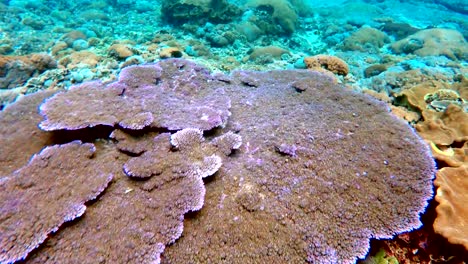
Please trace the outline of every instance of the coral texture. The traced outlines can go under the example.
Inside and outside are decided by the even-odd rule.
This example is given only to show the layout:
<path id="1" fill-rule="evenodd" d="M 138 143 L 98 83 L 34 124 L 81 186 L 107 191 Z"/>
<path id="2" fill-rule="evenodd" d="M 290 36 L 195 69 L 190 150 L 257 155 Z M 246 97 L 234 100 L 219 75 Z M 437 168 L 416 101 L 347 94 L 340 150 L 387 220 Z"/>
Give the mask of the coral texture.
<path id="1" fill-rule="evenodd" d="M 464 112 L 462 108 L 454 104 L 449 104 L 446 110 L 442 113 L 431 111 L 427 111 L 423 112 L 424 122 L 420 123 L 415 126 L 419 134 L 425 139 L 433 142 L 437 145 L 450 145 L 455 142 L 461 142 L 468 141 L 468 113 Z"/>
<path id="2" fill-rule="evenodd" d="M 438 187 L 435 199 L 439 204 L 436 209 L 438 216 L 434 223 L 434 230 L 448 239 L 452 243 L 463 245 L 468 250 L 468 207 L 466 206 L 468 203 L 468 195 L 466 191 L 468 188 L 468 162 L 465 162 L 465 165 L 458 167 L 446 167 L 438 171 L 436 179 L 433 183 Z"/>
<path id="3" fill-rule="evenodd" d="M 37 113 L 37 109 L 43 100 L 53 95 L 53 91 L 44 91 L 21 97 L 16 103 L 9 106 L 0 112 L 0 118 L 2 125 L 0 125 L 0 178 L 11 173 L 15 170 L 26 164 L 29 160 L 31 156 L 39 151 L 44 147 L 52 143 L 49 133 L 42 131 L 37 127 L 37 123 L 41 121 L 42 117 Z M 30 142 L 27 144 L 24 142 Z"/>
<path id="4" fill-rule="evenodd" d="M 44 249 L 32 257 L 31 263 L 62 263 L 72 257 L 76 261 L 84 263 L 92 259 L 109 261 L 113 263 L 158 263 L 159 256 L 167 245 L 174 242 L 181 234 L 183 229 L 183 215 L 190 211 L 198 210 L 202 207 L 205 194 L 205 188 L 202 179 L 215 173 L 221 167 L 221 158 L 215 155 L 216 148 L 211 147 L 211 152 L 202 144 L 203 140 L 202 131 L 195 129 L 185 129 L 174 134 L 164 133 L 156 136 L 150 149 L 140 156 L 128 159 L 121 154 L 111 150 L 107 156 L 111 156 L 108 168 L 117 175 L 116 180 L 97 203 L 89 207 L 86 218 L 55 236 L 47 243 Z M 175 138 L 194 130 L 198 131 L 199 138 L 187 137 L 180 141 L 180 151 L 172 151 L 171 138 Z M 124 171 L 130 178 L 122 174 L 122 162 Z M 132 178 L 140 178 L 136 182 Z"/>
<path id="5" fill-rule="evenodd" d="M 82 263 L 90 261 L 116 263 L 240 263 L 271 262 L 352 263 L 366 255 L 370 238 L 386 238 L 420 226 L 419 216 L 432 195 L 433 161 L 426 146 L 408 125 L 392 116 L 385 105 L 366 96 L 348 91 L 337 85 L 327 75 L 313 71 L 275 71 L 263 73 L 243 71 L 228 76 L 220 74 L 212 75 L 205 69 L 186 60 L 168 59 L 153 65 L 128 67 L 123 70 L 117 82 L 106 85 L 95 82 L 80 85 L 47 100 L 39 109 L 45 118 L 40 127 L 46 130 L 58 130 L 72 137 L 76 129 L 101 125 L 117 128 L 108 139 L 95 140 L 97 164 L 85 166 L 84 176 L 102 170 L 115 178 L 104 193 L 93 203 L 89 204 L 86 215 L 56 233 L 28 258 L 31 263 L 63 263 L 70 259 Z M 202 208 L 199 212 L 184 220 L 185 213 Z M 78 164 L 74 172 L 82 176 L 83 167 Z M 202 178 L 217 172 L 205 184 Z M 74 167 L 75 163 L 69 162 L 64 165 Z"/>
<path id="6" fill-rule="evenodd" d="M 100 125 L 113 126 L 117 124 L 123 128 L 137 130 L 147 127 L 159 127 L 174 130 L 190 127 L 208 130 L 225 124 L 230 114 L 228 110 L 230 106 L 229 98 L 216 91 L 204 88 L 202 83 L 197 82 L 197 76 L 207 70 L 198 67 L 194 67 L 162 85 L 158 85 L 161 78 L 161 68 L 156 65 L 139 66 L 128 67 L 123 69 L 118 82 L 107 85 L 96 82 L 90 82 L 71 88 L 67 93 L 60 93 L 49 99 L 41 107 L 41 112 L 46 118 L 40 125 L 43 130 L 72 129 L 78 129 Z"/>
<path id="7" fill-rule="evenodd" d="M 344 40 L 340 48 L 345 51 L 364 51 L 377 53 L 382 46 L 390 41 L 389 37 L 383 32 L 377 29 L 369 27 L 362 27 Z"/>
<path id="8" fill-rule="evenodd" d="M 184 236 L 163 252 L 162 263 L 221 262 L 229 263 L 276 262 L 350 263 L 366 254 L 370 237 L 384 238 L 419 226 L 418 216 L 431 196 L 431 181 L 434 165 L 425 146 L 407 126 L 391 117 L 383 106 L 359 95 L 342 90 L 321 74 L 291 71 L 287 72 L 255 73 L 243 72 L 234 74 L 226 91 L 232 101 L 232 117 L 225 129 L 238 130 L 244 143 L 239 152 L 226 162 L 218 173 L 218 180 L 208 183 L 205 205 L 195 218 L 185 222 Z M 399 150 L 403 141 L 409 152 L 419 154 L 410 159 Z M 300 91 L 291 84 L 303 79 Z M 384 211 L 385 221 L 380 220 Z M 382 122 L 392 126 L 381 126 Z"/>
<path id="9" fill-rule="evenodd" d="M 86 207 L 84 203 L 97 197 L 106 187 L 113 175 L 100 170 L 98 165 L 94 164 L 93 155 L 95 148 L 93 144 L 77 142 L 73 142 L 68 144 L 48 147 L 32 158 L 28 165 L 3 178 L 0 182 L 0 263 L 11 263 L 25 258 L 29 252 L 38 247 L 47 237 L 51 233 L 57 231 L 62 224 L 81 216 L 85 211 Z"/>
<path id="10" fill-rule="evenodd" d="M 166 0 L 162 2 L 161 9 L 165 19 L 170 23 L 178 25 L 188 22 L 195 24 L 203 24 L 209 21 L 216 23 L 225 23 L 231 21 L 241 14 L 241 10 L 236 5 L 232 4 L 225 0 L 219 0 L 215 1 L 207 0 Z"/>
<path id="11" fill-rule="evenodd" d="M 306 65 L 308 69 L 324 69 L 334 73 L 340 75 L 346 76 L 349 72 L 349 68 L 347 64 L 343 60 L 339 58 L 334 56 L 322 55 L 315 55 L 317 56 L 308 57 L 304 58 L 304 62 Z"/>

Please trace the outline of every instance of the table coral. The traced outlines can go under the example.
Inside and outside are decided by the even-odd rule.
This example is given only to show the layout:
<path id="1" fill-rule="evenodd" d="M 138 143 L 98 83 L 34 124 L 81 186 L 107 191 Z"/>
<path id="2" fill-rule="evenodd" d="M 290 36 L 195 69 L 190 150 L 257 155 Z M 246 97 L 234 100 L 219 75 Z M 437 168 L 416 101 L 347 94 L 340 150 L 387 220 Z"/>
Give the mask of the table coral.
<path id="1" fill-rule="evenodd" d="M 0 263 L 11 263 L 26 258 L 27 254 L 39 246 L 47 237 L 51 233 L 56 232 L 63 223 L 81 216 L 86 210 L 85 202 L 95 199 L 106 187 L 113 175 L 101 170 L 94 163 L 102 161 L 93 159 L 94 145 L 89 143 L 73 142 L 68 144 L 48 147 L 33 157 L 27 165 L 0 180 Z"/>
<path id="2" fill-rule="evenodd" d="M 196 76 L 203 73 L 200 68 L 193 68 L 189 71 L 184 71 L 184 75 L 176 76 L 162 85 L 158 85 L 161 79 L 161 68 L 155 64 L 141 67 L 133 66 L 123 69 L 118 82 L 107 85 L 96 82 L 90 82 L 75 86 L 65 93 L 60 93 L 49 99 L 41 107 L 41 112 L 46 118 L 40 125 L 43 130 L 72 129 L 78 129 L 100 125 L 113 126 L 117 124 L 124 128 L 137 130 L 147 127 L 162 127 L 172 130 L 193 127 L 208 130 L 225 124 L 229 115 L 230 99 L 217 92 L 203 87 L 203 83 L 198 82 Z M 203 80 L 204 84 L 209 80 Z M 181 70 L 185 66 L 181 65 Z"/>
<path id="3" fill-rule="evenodd" d="M 402 138 L 392 140 L 386 136 L 402 134 L 402 123 L 388 116 L 387 111 L 375 104 L 335 87 L 330 80 L 317 73 L 273 72 L 264 74 L 258 73 L 233 74 L 236 76 L 249 76 L 257 82 L 255 88 L 232 86 L 230 90 L 232 105 L 232 122 L 241 127 L 240 131 L 244 144 L 238 153 L 224 165 L 218 174 L 219 180 L 208 183 L 205 205 L 195 218 L 186 222 L 185 235 L 163 253 L 162 263 L 216 262 L 235 263 L 250 263 L 258 261 L 285 262 L 353 263 L 357 257 L 363 257 L 367 251 L 369 237 L 387 237 L 405 228 L 419 226 L 416 215 L 424 208 L 425 200 L 431 196 L 431 177 L 433 166 L 426 149 L 412 133 L 406 135 L 414 140 L 404 139 L 406 145 L 423 156 L 412 161 L 403 157 L 396 157 L 402 152 L 389 150 L 390 146 L 400 146 Z M 406 204 L 410 200 L 414 209 L 402 209 L 407 206 L 392 207 L 399 216 L 406 215 L 404 225 L 386 214 L 386 223 L 394 223 L 389 226 L 378 220 L 383 210 L 392 204 Z M 308 88 L 299 90 L 289 85 L 295 81 L 309 78 L 313 80 Z M 296 148 L 295 155 L 285 155 L 275 150 L 283 144 Z M 421 185 L 409 183 L 407 175 L 426 175 Z M 345 142 L 361 142 L 363 148 L 352 152 Z M 425 160 L 427 167 L 419 171 L 408 168 L 419 163 L 415 160 Z M 399 200 L 413 192 L 420 193 L 424 198 Z M 376 130 L 373 126 L 381 122 L 395 124 L 383 131 L 381 126 Z M 363 204 L 376 206 L 376 210 L 360 208 Z M 379 135 L 378 139 L 366 136 L 367 131 L 374 131 L 373 135 Z M 245 83 L 241 77 L 230 83 Z M 328 164 L 334 164 L 333 170 L 329 170 Z M 352 186 L 351 182 L 359 182 L 358 186 Z M 372 187 L 373 180 L 380 182 Z M 362 202 L 367 197 L 373 201 Z M 404 189 L 411 185 L 411 191 Z"/>
<path id="4" fill-rule="evenodd" d="M 0 119 L 2 123 L 0 127 L 0 178 L 11 173 L 27 163 L 32 155 L 36 153 L 46 146 L 52 144 L 51 134 L 41 130 L 37 127 L 37 123 L 41 121 L 42 117 L 37 112 L 37 107 L 45 99 L 53 95 L 55 91 L 44 91 L 21 97 L 16 103 L 9 106 L 0 112 Z M 30 142 L 25 145 L 24 142 Z"/>
<path id="5" fill-rule="evenodd" d="M 93 158 L 102 161 L 85 169 L 114 175 L 113 181 L 99 198 L 88 206 L 85 216 L 58 231 L 26 260 L 32 263 L 57 263 L 72 259 L 78 262 L 173 263 L 205 262 L 222 263 L 286 262 L 353 263 L 367 254 L 370 238 L 386 238 L 420 226 L 419 218 L 432 194 L 433 161 L 424 142 L 420 140 L 407 124 L 390 115 L 384 104 L 336 85 L 327 75 L 312 71 L 237 72 L 229 76 L 210 74 L 205 68 L 184 60 L 168 59 L 152 65 L 126 67 L 117 82 L 105 85 L 98 82 L 87 83 L 51 97 L 39 108 L 45 119 L 39 127 L 48 131 L 59 130 L 73 138 L 73 131 L 93 126 L 116 128 L 109 138 L 94 133 L 96 150 Z M 202 209 L 184 221 L 186 212 L 198 209 Z M 201 178 L 215 173 L 205 184 Z M 76 174 L 83 170 L 82 166 L 77 165 Z"/>
<path id="6" fill-rule="evenodd" d="M 198 137 L 188 137 L 180 136 L 191 132 L 195 129 L 185 129 L 174 134 L 162 133 L 155 137 L 151 148 L 140 156 L 131 158 L 126 157 L 112 150 L 104 151 L 106 156 L 110 156 L 108 165 L 117 176 L 115 181 L 106 192 L 99 202 L 91 206 L 85 219 L 54 237 L 46 245 L 45 249 L 32 256 L 31 263 L 53 263 L 66 261 L 71 255 L 75 261 L 86 262 L 91 259 L 110 261 L 114 263 L 143 263 L 158 262 L 159 256 L 167 245 L 174 242 L 182 233 L 183 215 L 188 212 L 198 210 L 202 207 L 205 194 L 205 188 L 202 179 L 215 173 L 221 166 L 221 158 L 215 155 L 216 148 L 208 144 L 204 145 L 202 133 L 199 129 Z M 179 138 L 179 151 L 172 151 L 171 139 Z M 122 174 L 122 162 L 124 171 L 128 177 Z M 134 181 L 134 177 L 140 180 Z"/>

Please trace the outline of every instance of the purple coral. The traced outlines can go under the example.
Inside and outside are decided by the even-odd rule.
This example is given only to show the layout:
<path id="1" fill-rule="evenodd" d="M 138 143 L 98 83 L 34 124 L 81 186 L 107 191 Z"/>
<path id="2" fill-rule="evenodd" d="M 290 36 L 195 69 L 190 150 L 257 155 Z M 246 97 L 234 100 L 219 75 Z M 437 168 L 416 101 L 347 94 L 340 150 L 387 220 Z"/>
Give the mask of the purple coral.
<path id="1" fill-rule="evenodd" d="M 230 99 L 221 92 L 205 88 L 207 81 L 205 72 L 195 71 L 196 67 L 189 67 L 192 71 L 182 79 L 177 76 L 168 76 L 163 74 L 159 65 L 146 65 L 144 66 L 131 66 L 123 69 L 119 81 L 108 85 L 97 82 L 89 82 L 73 87 L 65 93 L 60 93 L 49 99 L 41 107 L 41 114 L 46 118 L 39 126 L 46 131 L 65 129 L 71 130 L 100 125 L 112 126 L 117 125 L 125 129 L 139 130 L 148 127 L 165 128 L 171 130 L 176 130 L 191 127 L 208 130 L 225 125 L 229 116 Z M 175 67 L 184 67 L 180 61 L 171 61 Z M 186 65 L 192 65 L 186 61 Z"/>
<path id="2" fill-rule="evenodd" d="M 420 226 L 419 215 L 425 208 L 432 195 L 432 179 L 434 171 L 434 163 L 427 148 L 410 127 L 389 114 L 385 105 L 358 94 L 343 89 L 319 73 L 295 71 L 276 71 L 265 73 L 246 72 L 234 75 L 230 85 L 223 89 L 230 96 L 232 103 L 232 117 L 225 130 L 231 130 L 240 125 L 243 146 L 229 162 L 224 162 L 223 169 L 218 172 L 218 181 L 210 182 L 204 207 L 193 221 L 186 221 L 184 236 L 164 251 L 162 263 L 216 262 L 220 261 L 250 263 L 259 261 L 293 263 L 307 262 L 316 263 L 353 263 L 367 254 L 370 238 L 386 238 Z M 245 87 L 245 75 L 256 80 L 258 85 L 254 89 Z M 306 89 L 297 90 L 297 83 L 307 84 Z"/>
<path id="3" fill-rule="evenodd" d="M 25 258 L 29 252 L 38 247 L 47 237 L 51 233 L 55 232 L 63 223 L 81 216 L 85 211 L 86 207 L 84 203 L 97 197 L 106 187 L 112 178 L 112 175 L 101 171 L 97 168 L 93 168 L 93 154 L 95 150 L 94 145 L 87 143 L 73 142 L 68 144 L 46 148 L 32 158 L 28 165 L 3 178 L 0 182 L 0 263 L 11 263 Z"/>
<path id="4" fill-rule="evenodd" d="M 225 78 L 221 76 L 213 77 L 204 68 L 184 60 L 166 60 L 154 65 L 128 67 L 122 73 L 118 82 L 112 84 L 88 83 L 52 97 L 40 109 L 46 118 L 40 126 L 46 130 L 64 129 L 69 130 L 98 125 L 121 126 L 112 135 L 112 141 L 101 140 L 96 142 L 95 163 L 84 168 L 93 172 L 101 171 L 114 175 L 114 179 L 103 195 L 88 207 L 86 216 L 56 233 L 28 259 L 33 263 L 58 263 L 73 259 L 78 262 L 179 263 L 258 262 L 283 263 L 352 263 L 367 254 L 370 238 L 384 238 L 420 226 L 419 217 L 432 193 L 433 162 L 425 145 L 406 124 L 390 116 L 385 106 L 366 97 L 343 89 L 319 73 L 303 71 L 241 72 Z M 184 220 L 185 212 L 201 209 L 195 216 Z M 217 172 L 206 187 L 202 178 Z M 180 130 L 172 134 L 149 128 L 161 128 L 165 131 Z M 71 167 L 82 169 L 78 164 L 70 163 Z"/>
<path id="5" fill-rule="evenodd" d="M 37 113 L 37 109 L 43 100 L 53 95 L 54 91 L 42 91 L 37 93 L 28 95 L 22 97 L 14 104 L 10 105 L 2 111 L 0 113 L 0 177 L 7 175 L 18 169 L 27 163 L 32 155 L 38 152 L 46 146 L 52 144 L 51 134 L 38 129 L 37 124 L 42 120 L 42 116 Z"/>

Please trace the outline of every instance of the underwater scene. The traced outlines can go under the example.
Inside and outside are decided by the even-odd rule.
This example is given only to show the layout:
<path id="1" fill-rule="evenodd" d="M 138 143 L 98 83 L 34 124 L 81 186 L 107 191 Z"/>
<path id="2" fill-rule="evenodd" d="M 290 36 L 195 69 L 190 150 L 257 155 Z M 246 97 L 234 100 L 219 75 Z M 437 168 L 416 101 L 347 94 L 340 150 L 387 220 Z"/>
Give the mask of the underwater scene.
<path id="1" fill-rule="evenodd" d="M 0 0 L 0 263 L 66 263 L 261 264 L 304 263 L 325 264 L 468 263 L 468 0 L 125 0 Z"/>

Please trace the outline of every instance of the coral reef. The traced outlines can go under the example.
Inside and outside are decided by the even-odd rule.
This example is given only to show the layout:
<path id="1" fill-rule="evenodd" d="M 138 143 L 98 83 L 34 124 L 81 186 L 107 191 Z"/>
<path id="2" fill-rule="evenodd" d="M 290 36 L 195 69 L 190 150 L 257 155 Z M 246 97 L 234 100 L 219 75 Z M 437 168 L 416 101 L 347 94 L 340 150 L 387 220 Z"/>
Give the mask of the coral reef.
<path id="1" fill-rule="evenodd" d="M 280 59 L 283 54 L 289 54 L 291 53 L 287 50 L 280 47 L 274 46 L 267 46 L 265 47 L 257 47 L 253 49 L 249 55 L 249 59 L 251 60 L 255 60 L 264 59 L 263 57 L 267 57 L 271 59 L 271 58 Z"/>
<path id="2" fill-rule="evenodd" d="M 468 244 L 466 239 L 468 232 L 466 225 L 466 211 L 462 205 L 468 203 L 466 195 L 466 175 L 468 164 L 468 114 L 467 110 L 468 92 L 468 80 L 462 77 L 461 81 L 451 84 L 435 81 L 427 81 L 398 93 L 395 102 L 408 108 L 407 112 L 420 114 L 421 118 L 413 121 L 418 134 L 430 144 L 433 156 L 438 162 L 439 169 L 434 183 L 437 189 L 435 199 L 438 203 L 435 209 L 437 214 L 434 218 L 432 231 L 445 237 L 451 243 L 463 245 L 468 250 Z"/>
<path id="3" fill-rule="evenodd" d="M 426 140 L 433 142 L 437 145 L 442 145 L 447 146 L 451 145 L 455 142 L 463 142 L 468 140 L 468 113 L 464 112 L 462 108 L 454 104 L 449 104 L 447 108 L 444 112 L 440 113 L 432 111 L 427 111 L 423 112 L 423 117 L 424 121 L 415 126 L 419 134 Z"/>
<path id="4" fill-rule="evenodd" d="M 42 91 L 37 93 L 21 97 L 15 104 L 10 105 L 0 112 L 0 119 L 3 125 L 0 126 L 0 142 L 2 142 L 0 150 L 0 177 L 11 173 L 27 163 L 32 155 L 38 152 L 47 145 L 51 145 L 52 142 L 50 134 L 39 129 L 36 125 L 42 120 L 42 116 L 37 113 L 37 107 L 45 99 L 53 95 L 54 91 Z M 28 140 L 29 144 L 23 144 Z"/>
<path id="5" fill-rule="evenodd" d="M 122 128 L 138 130 L 147 127 L 164 127 L 171 130 L 193 127 L 208 130 L 225 124 L 229 115 L 230 102 L 228 98 L 211 90 L 203 88 L 202 83 L 208 80 L 202 80 L 198 84 L 196 76 L 203 73 L 204 69 L 195 67 L 188 71 L 184 71 L 184 75 L 174 76 L 173 81 L 158 85 L 162 77 L 161 69 L 157 66 L 131 66 L 124 69 L 120 75 L 119 82 L 106 86 L 98 82 L 92 82 L 71 88 L 67 93 L 60 93 L 49 99 L 41 107 L 41 112 L 46 118 L 40 125 L 43 130 L 76 129 L 101 125 L 113 126 L 118 123 Z M 74 113 L 78 108 L 81 113 Z M 82 105 L 90 106 L 84 109 Z M 166 110 L 173 109 L 172 113 Z M 178 67 L 175 63 L 173 67 Z"/>
<path id="6" fill-rule="evenodd" d="M 95 153 L 91 156 L 68 157 L 67 160 L 88 159 L 97 163 L 84 166 L 73 162 L 67 162 L 64 168 L 78 168 L 72 171 L 81 178 L 96 174 L 113 175 L 113 179 L 102 195 L 88 205 L 86 215 L 61 228 L 27 258 L 29 263 L 56 263 L 71 259 L 78 261 L 141 263 L 237 262 L 250 263 L 262 260 L 274 262 L 287 261 L 292 262 L 353 263 L 367 254 L 370 238 L 389 238 L 394 235 L 420 226 L 419 218 L 432 194 L 433 162 L 425 145 L 407 125 L 390 115 L 384 104 L 337 86 L 326 74 L 310 71 L 237 72 L 231 75 L 211 75 L 206 69 L 185 60 L 167 59 L 154 65 L 132 66 L 124 69 L 117 82 L 106 84 L 95 82 L 83 84 L 51 97 L 39 107 L 45 119 L 40 126 L 53 142 L 61 132 L 72 139 L 81 131 L 94 136 Z M 210 122 L 211 115 L 193 116 L 193 109 L 206 108 L 218 115 Z M 98 129 L 114 129 L 113 134 L 97 134 Z M 186 212 L 201 209 L 185 221 Z M 202 178 L 216 173 L 206 184 Z M 38 125 L 38 120 L 30 119 L 31 124 Z M 6 221 L 2 212 L 0 225 Z M 77 183 L 71 190 L 82 187 Z M 96 129 L 84 131 L 88 126 Z M 13 254 L 7 250 L 2 255 Z M 404 141 L 405 151 L 400 150 Z M 1 194 L 8 197 L 10 191 Z"/>

